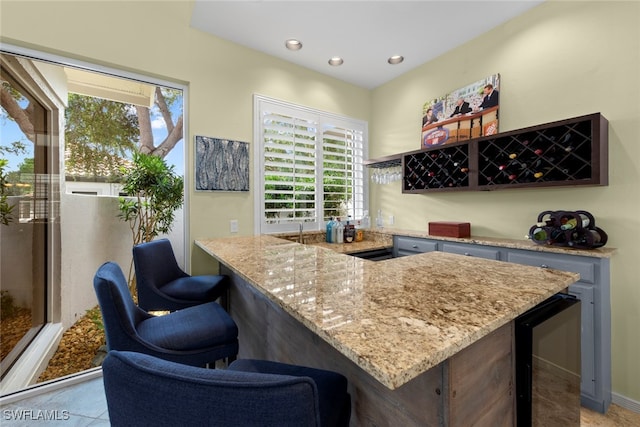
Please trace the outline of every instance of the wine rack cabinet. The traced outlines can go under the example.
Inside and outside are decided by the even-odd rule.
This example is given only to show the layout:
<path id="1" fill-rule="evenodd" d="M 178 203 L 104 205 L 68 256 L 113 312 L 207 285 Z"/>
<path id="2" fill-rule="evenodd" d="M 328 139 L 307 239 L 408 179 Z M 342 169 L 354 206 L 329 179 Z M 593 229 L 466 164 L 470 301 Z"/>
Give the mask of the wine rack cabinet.
<path id="1" fill-rule="evenodd" d="M 608 185 L 608 121 L 599 113 L 578 117 L 474 139 L 459 143 L 449 144 L 402 154 L 403 184 L 402 192 L 407 193 L 419 193 L 437 191 L 470 191 L 553 186 Z"/>
<path id="2" fill-rule="evenodd" d="M 403 188 L 405 192 L 410 192 L 441 189 L 454 190 L 465 189 L 469 187 L 469 143 L 445 145 L 436 150 L 433 149 L 406 154 L 403 159 Z"/>

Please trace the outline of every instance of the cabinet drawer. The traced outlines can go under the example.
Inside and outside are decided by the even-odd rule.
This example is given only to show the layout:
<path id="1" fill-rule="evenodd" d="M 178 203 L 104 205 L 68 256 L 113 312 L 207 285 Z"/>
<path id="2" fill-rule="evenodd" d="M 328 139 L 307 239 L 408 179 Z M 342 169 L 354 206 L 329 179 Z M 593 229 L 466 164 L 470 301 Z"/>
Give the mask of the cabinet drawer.
<path id="1" fill-rule="evenodd" d="M 437 242 L 429 241 L 424 239 L 398 236 L 400 237 L 396 237 L 396 247 L 399 252 L 404 252 L 421 253 L 433 251 L 437 251 Z"/>
<path id="2" fill-rule="evenodd" d="M 593 263 L 586 262 L 573 259 L 566 259 L 561 256 L 546 255 L 527 253 L 509 252 L 507 256 L 507 261 L 520 264 L 540 267 L 579 273 L 581 278 L 580 281 L 587 283 L 595 283 L 595 268 Z"/>
<path id="3" fill-rule="evenodd" d="M 492 248 L 483 247 L 452 243 L 444 243 L 442 249 L 445 252 L 468 256 L 471 256 L 488 259 L 499 260 L 500 258 L 500 251 L 496 249 Z"/>

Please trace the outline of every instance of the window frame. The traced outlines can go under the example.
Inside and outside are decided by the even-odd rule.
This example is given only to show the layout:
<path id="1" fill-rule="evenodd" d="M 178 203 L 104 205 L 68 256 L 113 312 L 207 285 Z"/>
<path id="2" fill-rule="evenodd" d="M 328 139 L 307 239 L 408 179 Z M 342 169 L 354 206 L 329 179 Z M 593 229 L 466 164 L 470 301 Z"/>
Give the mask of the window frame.
<path id="1" fill-rule="evenodd" d="M 255 186 L 254 199 L 254 234 L 265 234 L 298 231 L 300 222 L 296 221 L 280 224 L 267 224 L 265 220 L 265 176 L 264 172 L 265 162 L 263 115 L 266 111 L 316 123 L 316 140 L 315 195 L 315 221 L 302 222 L 304 231 L 316 231 L 325 229 L 326 220 L 323 216 L 324 211 L 323 168 L 323 150 L 324 130 L 326 125 L 359 132 L 362 136 L 362 161 L 366 160 L 368 153 L 368 123 L 362 120 L 320 110 L 260 95 L 254 93 L 254 168 L 255 174 L 253 181 Z M 368 211 L 368 181 L 364 163 L 358 165 L 361 171 L 362 186 L 362 211 Z M 351 218 L 355 220 L 360 218 Z"/>

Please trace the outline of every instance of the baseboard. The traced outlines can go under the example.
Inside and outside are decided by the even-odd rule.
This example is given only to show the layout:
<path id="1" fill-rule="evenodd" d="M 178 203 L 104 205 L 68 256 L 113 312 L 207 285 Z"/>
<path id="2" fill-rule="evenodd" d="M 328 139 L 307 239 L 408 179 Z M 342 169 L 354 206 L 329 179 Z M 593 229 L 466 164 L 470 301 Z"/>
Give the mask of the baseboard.
<path id="1" fill-rule="evenodd" d="M 622 407 L 631 411 L 640 414 L 640 402 L 631 399 L 621 395 L 612 392 L 612 403 Z"/>

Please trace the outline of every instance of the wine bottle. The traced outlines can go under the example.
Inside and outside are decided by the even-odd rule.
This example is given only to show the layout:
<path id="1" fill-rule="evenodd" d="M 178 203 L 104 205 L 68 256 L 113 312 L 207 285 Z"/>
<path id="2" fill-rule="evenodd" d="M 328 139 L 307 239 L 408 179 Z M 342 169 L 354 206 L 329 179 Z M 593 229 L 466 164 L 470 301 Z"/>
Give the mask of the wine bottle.
<path id="1" fill-rule="evenodd" d="M 569 230 L 574 229 L 577 225 L 577 219 L 575 218 L 562 218 L 563 222 L 560 228 L 563 230 Z"/>
<path id="2" fill-rule="evenodd" d="M 571 140 L 571 135 L 572 134 L 568 133 L 559 141 L 560 146 L 561 145 L 565 152 L 569 152 L 573 151 L 574 148 L 570 142 Z"/>

